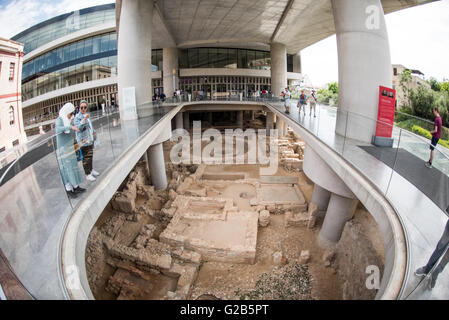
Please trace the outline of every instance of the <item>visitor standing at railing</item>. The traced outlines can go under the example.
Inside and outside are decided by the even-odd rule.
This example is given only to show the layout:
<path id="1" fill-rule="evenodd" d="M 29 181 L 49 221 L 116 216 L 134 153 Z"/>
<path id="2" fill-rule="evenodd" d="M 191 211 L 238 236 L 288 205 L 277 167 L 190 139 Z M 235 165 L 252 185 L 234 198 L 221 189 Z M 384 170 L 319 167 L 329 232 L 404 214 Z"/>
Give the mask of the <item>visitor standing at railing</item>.
<path id="1" fill-rule="evenodd" d="M 285 114 L 286 113 L 290 113 L 291 94 L 287 86 L 282 92 L 281 95 L 284 99 Z"/>
<path id="2" fill-rule="evenodd" d="M 87 101 L 83 100 L 80 103 L 80 112 L 76 116 L 74 122 L 75 126 L 80 130 L 76 134 L 76 138 L 81 150 L 83 158 L 83 167 L 86 175 L 86 179 L 90 181 L 94 181 L 97 179 L 94 177 L 99 175 L 99 173 L 93 169 L 93 163 L 94 143 L 96 139 L 96 133 L 92 125 L 88 111 Z"/>
<path id="3" fill-rule="evenodd" d="M 299 110 L 298 114 L 300 115 L 301 111 L 302 109 L 305 116 L 306 110 L 305 112 L 305 107 L 307 103 L 307 95 L 306 95 L 304 90 L 302 90 L 300 96 L 299 95 L 299 100 L 297 106 L 299 109 Z"/>
<path id="4" fill-rule="evenodd" d="M 59 112 L 59 116 L 55 123 L 55 129 L 57 136 L 56 138 L 57 142 L 57 148 L 56 152 L 62 180 L 66 190 L 70 196 L 76 197 L 77 194 L 86 190 L 78 186 L 83 182 L 83 177 L 79 169 L 74 146 L 74 140 L 75 136 L 74 132 L 78 132 L 80 130 L 75 126 L 71 124 L 74 117 L 75 109 L 74 105 L 71 103 L 66 103 Z"/>
<path id="5" fill-rule="evenodd" d="M 430 149 L 430 157 L 429 161 L 425 164 L 429 169 L 430 167 L 431 169 L 433 160 L 434 154 L 434 150 L 438 142 L 441 137 L 442 129 L 442 120 L 439 114 L 439 111 L 437 107 L 435 107 L 434 110 L 435 119 L 434 124 L 434 128 L 435 129 L 430 132 L 432 135 Z"/>
<path id="6" fill-rule="evenodd" d="M 312 92 L 309 98 L 310 108 L 309 116 L 311 116 L 311 115 L 312 107 L 314 112 L 314 117 L 316 117 L 316 112 L 317 98 L 315 94 L 315 90 L 312 90 Z"/>

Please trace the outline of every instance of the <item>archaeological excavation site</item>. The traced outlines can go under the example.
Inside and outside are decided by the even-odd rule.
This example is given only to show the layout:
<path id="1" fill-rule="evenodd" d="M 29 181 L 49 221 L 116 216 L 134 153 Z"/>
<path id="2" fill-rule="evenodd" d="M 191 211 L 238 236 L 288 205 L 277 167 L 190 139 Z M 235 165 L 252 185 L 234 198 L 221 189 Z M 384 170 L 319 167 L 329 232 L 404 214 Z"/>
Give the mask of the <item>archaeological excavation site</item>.
<path id="1" fill-rule="evenodd" d="M 142 158 L 123 182 L 90 232 L 85 254 L 85 262 L 88 281 L 95 299 L 138 299 L 167 300 L 181 299 L 202 300 L 261 299 L 276 300 L 367 299 L 375 299 L 378 289 L 366 285 L 368 266 L 376 266 L 382 276 L 385 262 L 384 241 L 378 225 L 372 216 L 358 200 L 350 199 L 349 212 L 340 227 L 333 221 L 327 221 L 326 207 L 315 194 L 324 193 L 303 170 L 303 160 L 307 147 L 302 138 L 284 124 L 274 142 L 278 149 L 278 171 L 272 175 L 261 175 L 262 164 L 174 164 L 170 159 L 170 153 L 177 141 L 165 141 L 163 147 L 168 186 L 162 190 L 156 190 L 146 161 Z M 236 112 L 218 112 L 206 114 L 190 113 L 190 120 L 201 121 L 202 128 L 214 128 L 225 134 L 225 129 L 232 129 Z M 266 114 L 261 111 L 244 114 L 242 129 L 266 129 Z M 272 148 L 273 138 L 268 136 L 266 144 Z M 245 139 L 244 144 L 246 153 L 250 147 Z M 207 147 L 208 142 L 203 139 L 202 148 Z"/>

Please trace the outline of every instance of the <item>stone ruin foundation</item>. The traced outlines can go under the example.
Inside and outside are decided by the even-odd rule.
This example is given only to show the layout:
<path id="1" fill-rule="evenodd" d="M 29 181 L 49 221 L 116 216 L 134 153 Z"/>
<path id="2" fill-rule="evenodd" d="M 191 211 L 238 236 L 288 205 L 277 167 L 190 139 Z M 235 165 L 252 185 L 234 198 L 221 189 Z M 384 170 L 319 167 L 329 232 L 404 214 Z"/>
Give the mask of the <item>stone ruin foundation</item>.
<path id="1" fill-rule="evenodd" d="M 378 265 L 382 271 L 384 258 L 382 238 L 376 224 L 368 212 L 360 205 L 353 220 L 348 222 L 338 245 L 330 252 L 319 247 L 316 239 L 322 221 L 318 218 L 316 205 L 310 202 L 314 184 L 301 172 L 305 144 L 290 130 L 287 136 L 279 140 L 279 169 L 275 176 L 259 176 L 259 165 L 173 165 L 166 156 L 168 188 L 157 192 L 151 185 L 151 179 L 145 162 L 139 162 L 116 193 L 91 231 L 86 249 L 86 266 L 90 287 L 96 299 L 208 299 L 212 297 L 216 299 L 372 299 L 377 292 L 364 288 L 366 265 Z M 169 154 L 172 143 L 166 142 L 164 146 L 165 156 Z"/>

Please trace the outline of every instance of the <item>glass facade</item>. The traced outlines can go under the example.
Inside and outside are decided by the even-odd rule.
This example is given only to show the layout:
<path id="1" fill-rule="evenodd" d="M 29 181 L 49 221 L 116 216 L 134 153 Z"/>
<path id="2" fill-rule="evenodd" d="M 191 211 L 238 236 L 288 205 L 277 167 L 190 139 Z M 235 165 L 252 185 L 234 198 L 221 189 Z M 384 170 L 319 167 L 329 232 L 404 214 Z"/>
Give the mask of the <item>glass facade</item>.
<path id="1" fill-rule="evenodd" d="M 227 93 L 229 94 L 242 92 L 245 97 L 250 97 L 257 91 L 265 90 L 270 91 L 271 89 L 271 78 L 267 77 L 236 76 L 235 76 L 197 76 L 193 77 L 180 77 L 180 87 L 183 91 L 192 94 L 195 98 L 201 91 L 204 96 L 211 98 L 223 97 L 223 93 Z"/>
<path id="2" fill-rule="evenodd" d="M 23 67 L 22 78 L 22 99 L 25 101 L 36 96 L 65 87 L 93 80 L 109 77 L 117 74 L 117 50 L 116 33 L 112 32 L 74 42 L 58 48 L 25 63 Z"/>
<path id="3" fill-rule="evenodd" d="M 179 53 L 179 62 L 180 68 L 210 68 L 253 69 L 270 70 L 271 64 L 270 51 L 264 51 L 243 49 L 227 48 L 214 48 L 197 48 L 181 49 Z"/>
<path id="4" fill-rule="evenodd" d="M 115 21 L 115 4 L 108 4 L 84 9 L 59 16 L 40 23 L 20 33 L 11 39 L 24 44 L 24 50 L 25 54 L 30 52 L 50 42 L 74 32 L 87 28 L 103 24 L 107 22 Z"/>

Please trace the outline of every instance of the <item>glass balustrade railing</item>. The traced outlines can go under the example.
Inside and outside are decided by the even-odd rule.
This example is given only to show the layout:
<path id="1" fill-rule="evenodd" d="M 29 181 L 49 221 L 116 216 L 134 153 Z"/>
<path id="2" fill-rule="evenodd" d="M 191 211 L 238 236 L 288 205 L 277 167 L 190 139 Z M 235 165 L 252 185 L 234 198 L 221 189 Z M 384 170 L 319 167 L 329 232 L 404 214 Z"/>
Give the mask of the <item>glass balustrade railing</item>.
<path id="1" fill-rule="evenodd" d="M 448 182 L 449 159 L 439 144 L 434 152 L 433 168 L 424 167 L 430 152 L 430 141 L 402 128 L 383 123 L 333 107 L 318 105 L 315 118 L 307 106 L 305 113 L 298 114 L 295 100 L 291 100 L 291 112 L 288 116 L 317 137 L 355 167 L 377 187 L 396 208 L 406 229 L 409 248 L 419 253 L 419 257 L 410 257 L 407 282 L 410 286 L 404 289 L 401 298 L 411 297 L 423 286 L 426 278 L 413 278 L 415 269 L 426 263 L 443 233 L 447 217 L 444 212 L 448 205 Z M 31 295 L 39 299 L 66 299 L 60 276 L 59 247 L 64 228 L 73 211 L 96 183 L 85 180 L 82 162 L 77 160 L 75 169 L 82 174 L 83 180 L 80 186 L 87 190 L 76 194 L 67 193 L 62 178 L 66 168 L 61 167 L 61 157 L 74 157 L 76 144 L 61 153 L 57 142 L 64 133 L 55 134 L 36 144 L 13 162 L 0 178 L 0 197 L 2 204 L 0 211 L 0 246 L 17 276 Z M 154 113 L 138 120 L 122 122 L 118 111 L 92 114 L 92 123 L 97 135 L 93 156 L 93 167 L 100 175 L 95 178 L 100 181 L 105 172 L 146 132 L 182 101 L 238 101 L 267 103 L 283 113 L 285 102 L 277 98 L 261 97 L 246 98 L 239 96 L 226 99 L 215 99 L 185 96 L 150 102 L 137 108 L 145 114 Z M 374 128 L 379 125 L 392 131 L 393 147 L 375 147 L 370 143 L 362 141 L 352 134 L 369 126 Z M 444 269 L 439 276 L 440 282 L 449 279 L 448 270 Z M 446 298 L 449 290 L 445 287 Z"/>
<path id="2" fill-rule="evenodd" d="M 395 208 L 405 228 L 408 245 L 409 257 L 407 275 L 400 299 L 427 297 L 448 299 L 449 295 L 449 269 L 444 268 L 447 258 L 442 259 L 443 253 L 439 253 L 441 262 L 439 268 L 434 267 L 426 277 L 415 276 L 415 270 L 427 263 L 443 234 L 449 213 L 449 160 L 447 149 L 440 144 L 435 148 L 432 168 L 425 167 L 430 155 L 430 140 L 405 129 L 333 107 L 320 105 L 314 118 L 307 107 L 304 114 L 295 107 L 297 101 L 293 101 L 288 116 L 317 137 L 355 167 L 376 186 Z M 392 133 L 392 147 L 377 147 L 354 134 L 354 132 L 363 132 L 366 127 L 376 128 L 379 126 Z M 428 284 L 435 269 L 439 275 L 439 281 L 433 284 L 439 291 L 431 291 L 431 294 L 423 295 L 423 287 L 430 288 Z M 283 102 L 270 103 L 280 111 L 284 113 L 285 107 Z M 449 235 L 446 235 L 446 247 L 448 241 Z M 423 126 L 427 121 L 423 120 Z"/>

